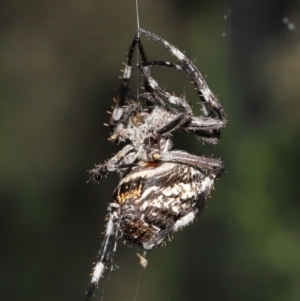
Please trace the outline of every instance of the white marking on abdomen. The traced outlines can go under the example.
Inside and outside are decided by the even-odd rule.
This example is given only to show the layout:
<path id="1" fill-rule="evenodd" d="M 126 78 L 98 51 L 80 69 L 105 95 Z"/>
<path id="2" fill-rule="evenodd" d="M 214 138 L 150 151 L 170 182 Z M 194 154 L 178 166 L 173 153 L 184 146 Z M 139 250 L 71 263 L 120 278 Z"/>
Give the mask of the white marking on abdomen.
<path id="1" fill-rule="evenodd" d="M 200 193 L 201 193 L 205 191 L 210 190 L 214 182 L 214 179 L 212 179 L 208 177 L 206 177 L 202 183 L 202 185 L 200 189 Z"/>
<path id="2" fill-rule="evenodd" d="M 186 226 L 193 221 L 195 217 L 195 213 L 193 212 L 191 212 L 189 213 L 178 220 L 174 225 L 174 231 L 176 231 L 185 226 Z"/>

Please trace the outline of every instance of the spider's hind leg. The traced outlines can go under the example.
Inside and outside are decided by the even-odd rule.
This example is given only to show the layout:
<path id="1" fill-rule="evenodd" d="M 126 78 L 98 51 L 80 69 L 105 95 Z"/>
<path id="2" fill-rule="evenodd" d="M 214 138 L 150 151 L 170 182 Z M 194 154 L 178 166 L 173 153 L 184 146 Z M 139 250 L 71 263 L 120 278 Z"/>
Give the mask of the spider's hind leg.
<path id="1" fill-rule="evenodd" d="M 177 231 L 191 223 L 195 218 L 198 214 L 198 210 L 196 208 L 196 211 L 192 211 L 186 214 L 177 220 L 174 224 L 174 225 L 167 228 L 159 232 L 147 242 L 143 243 L 143 248 L 147 250 L 150 250 L 155 248 L 160 245 L 163 241 Z"/>
<path id="2" fill-rule="evenodd" d="M 116 250 L 117 239 L 118 233 L 118 225 L 116 217 L 112 211 L 109 216 L 109 219 L 107 224 L 105 233 L 105 237 L 101 245 L 101 247 L 98 253 L 96 263 L 92 274 L 92 278 L 87 290 L 86 295 L 85 301 L 89 301 L 93 294 L 94 290 L 103 274 L 105 269 L 105 264 L 107 261 Z M 111 246 L 114 241 L 114 246 L 111 252 Z"/>

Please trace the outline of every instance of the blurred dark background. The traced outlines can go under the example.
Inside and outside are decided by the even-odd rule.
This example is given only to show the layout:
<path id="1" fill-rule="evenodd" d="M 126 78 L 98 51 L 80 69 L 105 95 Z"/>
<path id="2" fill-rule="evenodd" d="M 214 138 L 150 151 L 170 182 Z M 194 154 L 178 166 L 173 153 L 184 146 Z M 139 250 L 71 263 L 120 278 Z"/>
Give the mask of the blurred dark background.
<path id="1" fill-rule="evenodd" d="M 300 99 L 300 2 L 293 0 L 172 1 L 139 1 L 141 27 L 156 33 L 175 45 L 195 61 L 226 109 L 229 121 L 218 147 L 204 145 L 185 135 L 175 135 L 176 149 L 185 149 L 194 154 L 220 157 L 225 161 L 227 170 L 216 184 L 207 208 L 197 222 L 176 234 L 175 239 L 165 247 L 148 253 L 149 267 L 140 274 L 136 245 L 129 249 L 120 238 L 114 262 L 119 268 L 101 281 L 94 300 L 173 300 L 244 300 L 300 300 L 300 205 L 299 201 L 300 167 L 299 153 Z M 103 125 L 110 118 L 105 112 L 109 110 L 119 84 L 118 77 L 136 28 L 135 1 L 117 1 L 81 0 L 63 1 L 11 0 L 0 2 L 0 89 L 1 207 L 0 300 L 41 300 L 46 301 L 83 300 L 94 261 L 101 242 L 107 205 L 118 182 L 117 175 L 111 175 L 98 185 L 86 184 L 88 176 L 86 170 L 110 157 L 118 148 L 107 141 L 108 131 Z M 168 91 L 180 94 L 185 92 L 197 111 L 197 98 L 187 78 L 172 70 L 156 69 L 153 74 Z M 160 47 L 144 39 L 145 46 L 149 59 L 174 59 Z M 135 97 L 136 79 L 134 75 L 132 99 Z"/>

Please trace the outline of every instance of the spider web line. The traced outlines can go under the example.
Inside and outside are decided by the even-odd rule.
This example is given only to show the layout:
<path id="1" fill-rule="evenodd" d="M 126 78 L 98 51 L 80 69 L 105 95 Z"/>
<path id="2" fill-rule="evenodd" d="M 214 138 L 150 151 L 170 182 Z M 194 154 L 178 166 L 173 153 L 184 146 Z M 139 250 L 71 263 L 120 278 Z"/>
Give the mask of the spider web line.
<path id="1" fill-rule="evenodd" d="M 136 9 L 137 25 L 137 29 L 141 28 L 140 27 L 139 17 L 139 13 L 138 0 L 136 0 L 135 3 Z M 140 75 L 138 71 L 136 77 L 136 88 L 137 100 L 139 97 L 139 85 Z M 139 51 L 137 51 L 137 66 L 139 63 Z M 140 36 L 139 32 L 138 34 L 138 38 Z"/>
<path id="2" fill-rule="evenodd" d="M 138 0 L 134 1 L 136 2 L 136 9 L 137 23 L 137 29 L 139 29 L 140 28 L 139 23 L 139 13 L 138 4 Z"/>
<path id="3" fill-rule="evenodd" d="M 137 299 L 138 294 L 140 285 L 141 276 L 142 276 L 143 269 L 144 268 L 140 267 L 140 271 L 138 276 L 136 288 L 133 301 L 136 301 Z M 137 29 L 140 29 L 139 14 L 138 0 L 135 1 L 136 5 L 136 9 L 137 23 Z M 140 78 L 140 74 L 141 73 L 137 72 L 137 88 L 136 86 L 137 92 L 137 99 L 139 99 L 139 89 L 140 81 L 139 83 Z M 137 66 L 139 63 L 139 51 L 137 51 Z M 143 255 L 146 256 L 146 250 Z M 138 33 L 138 38 L 140 35 L 140 33 Z"/>

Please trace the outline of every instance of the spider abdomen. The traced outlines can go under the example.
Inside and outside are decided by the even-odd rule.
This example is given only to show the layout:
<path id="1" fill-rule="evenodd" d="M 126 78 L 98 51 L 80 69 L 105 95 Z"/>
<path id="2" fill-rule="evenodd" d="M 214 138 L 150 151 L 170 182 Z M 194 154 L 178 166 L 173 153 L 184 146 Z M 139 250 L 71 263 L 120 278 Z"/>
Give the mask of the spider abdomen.
<path id="1" fill-rule="evenodd" d="M 119 223 L 120 230 L 123 236 L 130 241 L 135 242 L 147 249 L 152 249 L 160 245 L 167 237 L 192 221 L 202 210 L 213 184 L 214 177 L 204 174 L 200 171 L 188 165 L 175 163 L 162 163 L 158 167 L 149 169 L 140 168 L 133 171 L 122 179 L 114 193 L 113 202 L 117 203 L 118 212 L 120 224 Z"/>

